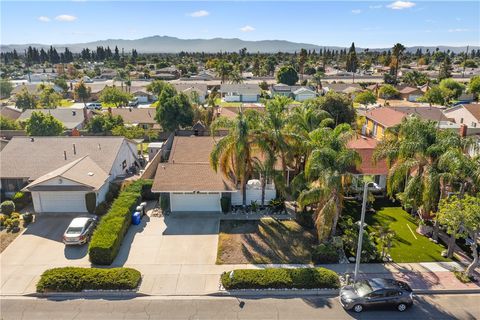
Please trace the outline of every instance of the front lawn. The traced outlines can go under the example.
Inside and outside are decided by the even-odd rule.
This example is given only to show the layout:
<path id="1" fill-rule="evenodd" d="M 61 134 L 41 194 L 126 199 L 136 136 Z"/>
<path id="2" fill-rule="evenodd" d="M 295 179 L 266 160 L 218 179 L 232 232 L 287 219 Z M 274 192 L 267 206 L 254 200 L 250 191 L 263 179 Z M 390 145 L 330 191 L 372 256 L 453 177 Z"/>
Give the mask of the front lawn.
<path id="1" fill-rule="evenodd" d="M 60 102 L 60 107 L 70 107 L 75 103 L 72 100 L 66 99 L 62 99 Z"/>
<path id="2" fill-rule="evenodd" d="M 281 221 L 270 218 L 265 218 L 258 221 L 245 221 L 227 220 L 221 221 L 217 257 L 217 264 L 242 264 L 246 263 L 259 264 L 276 264 L 291 263 L 305 264 L 312 263 L 312 256 L 311 258 L 312 247 L 316 242 L 316 238 L 313 232 L 306 230 L 295 221 Z"/>
<path id="3" fill-rule="evenodd" d="M 367 230 L 370 233 L 375 232 L 379 226 L 387 224 L 396 234 L 391 246 L 390 254 L 394 262 L 401 263 L 427 262 L 442 261 L 451 261 L 441 256 L 441 252 L 446 248 L 440 244 L 436 244 L 426 237 L 419 234 L 415 231 L 417 227 L 417 223 L 414 218 L 399 206 L 388 201 L 384 200 L 376 200 L 374 207 L 377 213 L 366 213 L 365 221 L 368 225 Z M 344 215 L 349 215 L 353 217 L 356 222 L 360 219 L 361 207 L 360 203 L 353 201 L 346 201 L 344 211 Z"/>

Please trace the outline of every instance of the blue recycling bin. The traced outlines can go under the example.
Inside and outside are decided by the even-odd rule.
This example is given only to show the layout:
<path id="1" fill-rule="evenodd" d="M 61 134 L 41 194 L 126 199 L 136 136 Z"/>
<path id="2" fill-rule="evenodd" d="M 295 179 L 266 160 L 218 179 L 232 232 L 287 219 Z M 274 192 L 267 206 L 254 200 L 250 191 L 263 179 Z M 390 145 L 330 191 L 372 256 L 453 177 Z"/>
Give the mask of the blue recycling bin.
<path id="1" fill-rule="evenodd" d="M 139 225 L 141 221 L 141 213 L 137 211 L 133 213 L 132 218 L 132 224 L 135 225 Z"/>

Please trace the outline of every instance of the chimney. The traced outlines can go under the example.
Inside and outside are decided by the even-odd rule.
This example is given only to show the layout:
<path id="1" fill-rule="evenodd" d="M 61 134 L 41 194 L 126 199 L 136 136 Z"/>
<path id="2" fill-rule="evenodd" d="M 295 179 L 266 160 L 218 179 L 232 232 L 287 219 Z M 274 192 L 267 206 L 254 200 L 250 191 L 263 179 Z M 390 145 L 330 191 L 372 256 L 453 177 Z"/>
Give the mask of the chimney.
<path id="1" fill-rule="evenodd" d="M 74 143 L 73 146 L 73 154 L 76 155 L 76 147 Z"/>
<path id="2" fill-rule="evenodd" d="M 461 137 L 466 137 L 467 133 L 467 130 L 468 128 L 466 124 L 461 124 L 459 129 L 459 133 Z"/>
<path id="3" fill-rule="evenodd" d="M 67 154 L 65 150 L 64 153 L 64 159 L 67 160 Z"/>

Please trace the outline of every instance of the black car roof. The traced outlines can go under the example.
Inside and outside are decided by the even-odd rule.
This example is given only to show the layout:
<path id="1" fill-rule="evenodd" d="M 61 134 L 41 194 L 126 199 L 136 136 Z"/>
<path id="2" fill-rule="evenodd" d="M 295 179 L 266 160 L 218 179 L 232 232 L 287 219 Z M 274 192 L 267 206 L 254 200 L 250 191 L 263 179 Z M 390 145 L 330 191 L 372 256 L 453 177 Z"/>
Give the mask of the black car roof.
<path id="1" fill-rule="evenodd" d="M 370 286 L 372 287 L 373 291 L 375 291 L 381 289 L 407 289 L 404 283 L 401 282 L 393 279 L 377 278 L 374 278 L 367 280 Z"/>

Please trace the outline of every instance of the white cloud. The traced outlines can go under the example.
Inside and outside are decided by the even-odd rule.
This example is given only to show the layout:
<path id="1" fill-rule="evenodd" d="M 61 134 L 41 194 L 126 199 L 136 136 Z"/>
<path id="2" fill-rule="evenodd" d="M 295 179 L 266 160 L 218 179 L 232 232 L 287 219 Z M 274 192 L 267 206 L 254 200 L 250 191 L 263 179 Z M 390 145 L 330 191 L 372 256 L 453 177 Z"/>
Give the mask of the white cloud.
<path id="1" fill-rule="evenodd" d="M 372 9 L 378 9 L 382 8 L 382 5 L 370 5 L 369 8 Z"/>
<path id="2" fill-rule="evenodd" d="M 247 25 L 239 29 L 243 32 L 251 32 L 255 30 L 255 28 L 251 26 Z"/>
<path id="3" fill-rule="evenodd" d="M 65 22 L 72 22 L 78 19 L 77 18 L 77 17 L 72 15 L 64 14 L 63 14 L 55 17 L 55 20 Z"/>
<path id="4" fill-rule="evenodd" d="M 38 19 L 39 21 L 44 22 L 50 22 L 51 20 L 49 17 L 45 16 L 39 16 Z"/>
<path id="5" fill-rule="evenodd" d="M 190 16 L 195 18 L 208 16 L 210 13 L 208 11 L 204 10 L 198 10 L 200 11 L 196 11 L 188 14 Z"/>
<path id="6" fill-rule="evenodd" d="M 470 29 L 462 28 L 455 28 L 453 29 L 449 29 L 448 32 L 468 32 L 469 30 Z"/>
<path id="7" fill-rule="evenodd" d="M 363 11 L 359 9 L 354 9 L 350 11 L 354 14 L 359 14 Z"/>
<path id="8" fill-rule="evenodd" d="M 399 10 L 411 8 L 415 6 L 416 4 L 413 2 L 408 1 L 404 1 L 398 0 L 400 1 L 396 1 L 388 5 L 387 6 L 387 7 L 395 10 Z"/>

